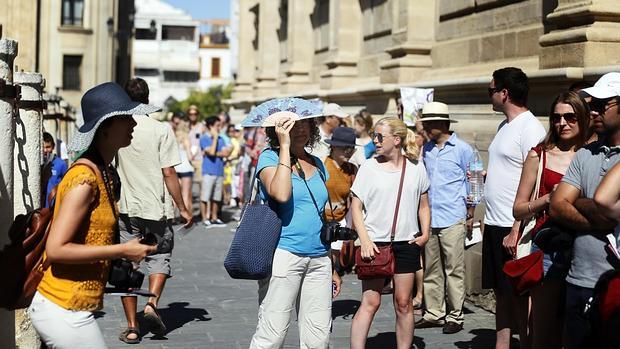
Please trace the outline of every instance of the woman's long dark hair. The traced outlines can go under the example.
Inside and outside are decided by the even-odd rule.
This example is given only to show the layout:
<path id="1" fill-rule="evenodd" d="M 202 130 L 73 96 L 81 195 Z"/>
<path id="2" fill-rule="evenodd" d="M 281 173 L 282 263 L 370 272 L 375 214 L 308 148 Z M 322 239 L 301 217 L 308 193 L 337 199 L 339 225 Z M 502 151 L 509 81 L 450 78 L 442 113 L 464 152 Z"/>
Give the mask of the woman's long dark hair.
<path id="1" fill-rule="evenodd" d="M 556 105 L 562 103 L 570 105 L 572 107 L 577 118 L 577 124 L 579 127 L 579 133 L 577 136 L 577 141 L 575 145 L 575 149 L 578 149 L 588 142 L 589 134 L 590 111 L 587 104 L 583 98 L 577 93 L 572 91 L 568 91 L 560 93 L 551 105 L 549 117 L 549 130 L 545 138 L 542 143 L 544 150 L 549 150 L 556 146 L 560 140 L 560 138 L 555 129 L 551 116 L 555 111 Z"/>

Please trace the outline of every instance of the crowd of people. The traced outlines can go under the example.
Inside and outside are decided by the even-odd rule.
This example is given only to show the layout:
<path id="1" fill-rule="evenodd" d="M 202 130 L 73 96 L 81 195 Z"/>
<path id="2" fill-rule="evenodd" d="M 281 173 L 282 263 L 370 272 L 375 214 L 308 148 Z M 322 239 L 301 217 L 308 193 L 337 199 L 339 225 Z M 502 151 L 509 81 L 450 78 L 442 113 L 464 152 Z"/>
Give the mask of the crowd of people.
<path id="1" fill-rule="evenodd" d="M 465 239 L 473 233 L 476 203 L 471 201 L 470 168 L 476 150 L 453 131 L 448 105 L 437 101 L 424 104 L 416 124 L 408 125 L 399 117 L 382 117 L 375 122 L 367 109 L 351 116 L 335 103 L 325 103 L 321 117 L 298 119 L 282 116 L 273 126 L 240 128 L 225 113 L 202 118 L 196 106 L 190 106 L 185 114 L 173 112 L 165 123 L 146 116 L 159 109 L 148 104 L 148 87 L 142 79 L 133 79 L 123 88 L 113 83 L 98 85 L 83 95 L 82 106 L 85 122 L 69 146 L 78 159 L 68 168 L 53 157 L 54 139 L 44 135 L 46 165 L 51 171 L 46 197 L 57 184 L 55 214 L 46 249 L 49 265 L 28 312 L 40 337 L 50 347 L 79 347 L 86 339 L 96 347 L 106 347 L 92 313 L 102 307 L 103 291 L 111 259 L 125 258 L 134 262 L 134 269 L 144 260 L 149 282 L 149 296 L 143 313 L 153 333 L 165 335 L 166 327 L 156 307 L 170 272 L 174 220 L 192 226 L 194 209 L 199 209 L 201 222 L 206 228 L 226 226 L 221 212 L 225 205 L 233 209 L 232 219 L 240 219 L 240 206 L 252 195 L 251 180 L 257 178 L 259 195 L 277 214 L 283 225 L 270 277 L 258 281 L 258 324 L 249 348 L 281 348 L 296 308 L 301 348 L 328 348 L 331 329 L 333 299 L 340 294 L 343 274 L 355 271 L 355 250 L 363 261 L 374 260 L 389 247 L 394 255 L 394 277 L 362 279 L 360 293 L 361 303 L 351 323 L 350 348 L 364 348 L 375 315 L 382 303 L 382 294 L 392 293 L 397 348 L 411 348 L 416 328 L 440 327 L 446 336 L 461 331 L 465 320 Z M 620 73 L 608 73 L 592 86 L 582 83 L 562 92 L 550 103 L 548 131 L 527 107 L 529 84 L 525 72 L 511 66 L 494 71 L 487 90 L 494 111 L 505 115 L 488 149 L 484 196 L 482 288 L 492 289 L 496 300 L 496 348 L 508 348 L 515 331 L 522 348 L 588 348 L 596 336 L 601 345 L 615 339 L 613 329 L 620 316 L 616 306 L 595 327 L 584 309 L 596 306 L 597 282 L 618 268 L 617 252 L 620 193 L 618 187 L 620 152 Z M 526 253 L 542 253 L 543 278 L 520 295 L 503 269 L 506 263 L 520 257 L 516 251 L 525 244 L 523 237 L 531 229 L 533 240 Z M 129 293 L 122 300 L 128 325 L 118 338 L 125 343 L 140 343 L 142 332 L 136 319 L 137 298 Z M 359 239 L 324 241 L 320 233 L 327 221 L 355 230 Z M 545 229 L 570 236 L 570 245 L 553 249 L 535 237 Z M 156 237 L 153 243 L 144 243 L 149 235 Z M 192 193 L 198 193 L 198 208 Z"/>

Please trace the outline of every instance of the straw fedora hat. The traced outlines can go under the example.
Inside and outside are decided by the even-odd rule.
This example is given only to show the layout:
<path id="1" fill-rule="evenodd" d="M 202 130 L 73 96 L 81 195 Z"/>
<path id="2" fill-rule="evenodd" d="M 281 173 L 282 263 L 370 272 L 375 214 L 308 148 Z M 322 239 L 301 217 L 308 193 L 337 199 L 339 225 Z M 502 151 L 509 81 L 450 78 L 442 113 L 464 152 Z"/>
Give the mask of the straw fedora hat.
<path id="1" fill-rule="evenodd" d="M 451 119 L 450 120 L 448 107 L 446 104 L 439 102 L 430 102 L 425 104 L 422 111 L 422 115 L 419 120 L 423 122 L 426 121 L 447 121 L 453 123 L 457 123 L 458 121 Z"/>

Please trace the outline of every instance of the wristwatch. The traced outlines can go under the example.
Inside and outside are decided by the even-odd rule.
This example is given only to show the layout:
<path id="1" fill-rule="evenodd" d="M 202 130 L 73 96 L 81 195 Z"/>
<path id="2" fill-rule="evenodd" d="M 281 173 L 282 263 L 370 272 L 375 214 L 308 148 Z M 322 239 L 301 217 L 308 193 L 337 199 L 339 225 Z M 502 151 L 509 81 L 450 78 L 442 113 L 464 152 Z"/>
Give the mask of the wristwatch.
<path id="1" fill-rule="evenodd" d="M 474 217 L 473 215 L 468 213 L 466 216 L 466 220 L 469 220 L 474 218 Z"/>

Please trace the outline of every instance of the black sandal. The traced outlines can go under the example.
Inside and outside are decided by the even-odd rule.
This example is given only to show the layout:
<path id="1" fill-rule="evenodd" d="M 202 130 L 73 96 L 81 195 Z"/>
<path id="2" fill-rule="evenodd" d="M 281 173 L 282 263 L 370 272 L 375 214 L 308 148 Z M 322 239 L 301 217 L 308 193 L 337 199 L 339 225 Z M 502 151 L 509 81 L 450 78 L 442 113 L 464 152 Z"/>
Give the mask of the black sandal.
<path id="1" fill-rule="evenodd" d="M 153 309 L 154 313 L 150 313 L 144 312 L 144 316 L 145 320 L 149 323 L 150 328 L 149 329 L 152 333 L 159 336 L 163 336 L 166 332 L 166 328 L 155 305 L 149 301 L 144 307 L 148 306 Z"/>
<path id="2" fill-rule="evenodd" d="M 119 340 L 122 341 L 127 344 L 136 344 L 140 343 L 141 339 L 140 332 L 139 328 L 135 327 L 128 327 L 127 329 L 122 332 L 119 336 Z M 131 334 L 135 334 L 137 338 L 129 338 L 127 337 Z"/>

